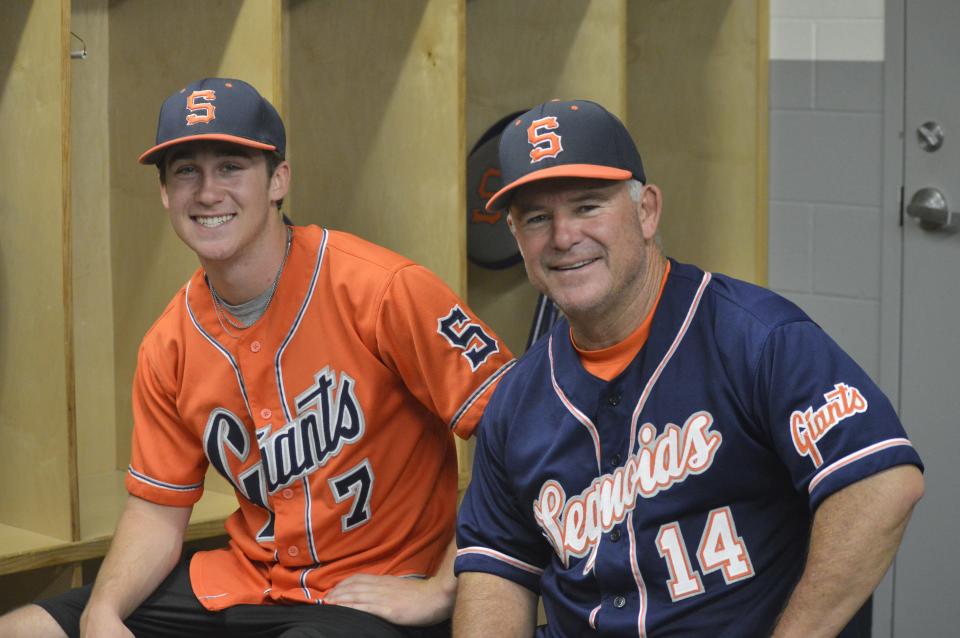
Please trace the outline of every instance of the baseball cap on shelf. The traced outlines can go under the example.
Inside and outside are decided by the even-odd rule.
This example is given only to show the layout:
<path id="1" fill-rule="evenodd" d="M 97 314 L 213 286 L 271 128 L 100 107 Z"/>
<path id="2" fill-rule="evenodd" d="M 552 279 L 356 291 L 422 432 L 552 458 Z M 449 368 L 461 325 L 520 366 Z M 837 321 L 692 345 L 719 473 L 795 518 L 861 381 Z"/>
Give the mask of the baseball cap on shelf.
<path id="1" fill-rule="evenodd" d="M 156 164 L 161 161 L 166 150 L 173 145 L 196 140 L 219 140 L 278 153 L 281 157 L 285 156 L 285 131 L 283 123 L 275 108 L 249 84 L 241 80 L 224 78 L 205 78 L 186 86 L 166 99 L 160 111 L 155 144 L 138 158 L 141 164 Z"/>
<path id="2" fill-rule="evenodd" d="M 584 100 L 563 101 L 555 100 L 540 105 L 523 114 L 507 127 L 500 139 L 499 154 L 502 188 L 487 201 L 486 210 L 500 210 L 508 205 L 510 192 L 524 184 L 543 179 L 563 177 L 575 177 L 616 180 L 636 179 L 642 182 L 646 181 L 640 155 L 628 131 L 619 119 L 597 103 Z"/>

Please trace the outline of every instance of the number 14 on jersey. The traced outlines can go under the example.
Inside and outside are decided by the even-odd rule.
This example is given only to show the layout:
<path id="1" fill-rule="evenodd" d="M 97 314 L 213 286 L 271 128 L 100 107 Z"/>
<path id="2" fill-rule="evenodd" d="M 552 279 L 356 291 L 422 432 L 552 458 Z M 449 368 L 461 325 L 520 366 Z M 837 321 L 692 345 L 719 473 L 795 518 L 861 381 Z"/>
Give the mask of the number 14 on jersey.
<path id="1" fill-rule="evenodd" d="M 754 573 L 749 554 L 742 538 L 738 536 L 730 508 L 724 507 L 710 511 L 697 549 L 697 558 L 702 573 L 709 573 L 720 569 L 727 584 L 752 577 Z M 656 543 L 660 556 L 666 560 L 670 576 L 667 582 L 670 595 L 674 602 L 703 593 L 704 589 L 700 573 L 693 569 L 678 522 L 671 522 L 661 526 L 656 539 Z"/>

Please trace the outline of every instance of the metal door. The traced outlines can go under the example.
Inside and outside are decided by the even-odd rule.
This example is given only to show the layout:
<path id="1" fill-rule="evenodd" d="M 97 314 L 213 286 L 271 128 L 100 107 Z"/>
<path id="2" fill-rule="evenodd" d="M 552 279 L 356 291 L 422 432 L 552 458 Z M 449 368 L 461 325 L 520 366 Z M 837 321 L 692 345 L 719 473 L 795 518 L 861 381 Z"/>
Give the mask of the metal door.
<path id="1" fill-rule="evenodd" d="M 902 419 L 926 466 L 926 494 L 915 513 L 896 561 L 893 595 L 893 637 L 960 636 L 957 620 L 960 605 L 960 423 L 960 213 L 960 190 L 960 3 L 956 0 L 900 0 L 888 3 L 887 21 L 896 21 L 890 27 L 903 29 L 903 46 L 886 50 L 901 50 L 903 75 L 902 138 L 903 192 L 899 404 Z M 899 68 L 901 60 L 887 60 Z M 890 15 L 890 7 L 903 13 Z"/>

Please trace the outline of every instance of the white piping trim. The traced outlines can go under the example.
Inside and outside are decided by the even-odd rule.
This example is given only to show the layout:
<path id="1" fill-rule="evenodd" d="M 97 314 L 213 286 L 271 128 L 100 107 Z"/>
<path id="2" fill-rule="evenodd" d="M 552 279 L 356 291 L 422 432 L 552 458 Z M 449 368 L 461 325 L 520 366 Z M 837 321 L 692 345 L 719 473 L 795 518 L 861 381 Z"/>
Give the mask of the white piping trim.
<path id="1" fill-rule="evenodd" d="M 601 452 L 598 432 L 596 427 L 589 418 L 582 412 L 567 398 L 557 382 L 554 368 L 553 343 L 553 335 L 551 334 L 549 338 L 548 347 L 548 354 L 549 358 L 551 383 L 556 394 L 568 411 L 585 427 L 589 434 L 594 445 L 598 473 L 602 473 Z"/>
<path id="2" fill-rule="evenodd" d="M 712 278 L 712 274 L 705 271 L 683 322 L 670 347 L 647 382 L 631 418 L 631 429 L 629 443 L 629 454 L 633 455 L 633 448 L 637 434 L 637 423 L 644 406 L 661 374 L 681 343 L 699 307 L 703 294 Z M 647 592 L 636 555 L 636 543 L 633 524 L 633 510 L 628 514 L 628 532 L 630 543 L 631 569 L 639 594 L 638 633 L 639 638 L 646 638 L 645 619 L 647 611 Z"/>
<path id="3" fill-rule="evenodd" d="M 278 349 L 275 359 L 275 374 L 282 407 L 287 422 L 293 421 L 293 416 L 287 403 L 283 380 L 281 359 L 287 347 L 301 324 L 305 312 L 310 303 L 315 292 L 317 282 L 324 258 L 328 237 L 328 231 L 324 228 L 309 289 L 289 331 Z"/>
<path id="4" fill-rule="evenodd" d="M 191 282 L 188 282 L 185 292 L 185 306 L 189 317 L 196 330 L 217 350 L 225 357 L 233 369 L 238 383 L 245 406 L 252 422 L 255 422 L 249 404 L 245 385 L 239 368 L 229 351 L 225 348 L 203 329 L 196 317 L 189 302 L 189 295 Z"/>
<path id="5" fill-rule="evenodd" d="M 455 429 L 461 419 L 464 415 L 477 400 L 510 369 L 517 363 L 516 359 L 511 359 L 488 377 L 467 399 L 456 412 L 450 423 L 449 427 L 451 430 Z"/>
<path id="6" fill-rule="evenodd" d="M 647 593 L 645 583 L 639 568 L 636 550 L 636 541 L 633 522 L 633 510 L 628 515 L 627 525 L 630 550 L 630 560 L 631 571 L 639 593 L 638 600 L 639 610 L 637 624 L 639 638 L 646 638 L 645 623 L 645 619 L 647 611 Z"/>
<path id="7" fill-rule="evenodd" d="M 314 568 L 308 568 L 303 570 L 300 577 L 300 585 L 304 593 L 307 600 L 312 600 L 312 598 L 309 589 L 306 584 L 306 580 L 307 576 Z"/>
<path id="8" fill-rule="evenodd" d="M 903 446 L 913 447 L 911 443 L 907 438 L 895 438 L 876 443 L 866 447 L 856 452 L 852 453 L 825 467 L 816 474 L 810 482 L 808 488 L 808 493 L 812 493 L 820 482 L 836 471 L 848 465 L 880 451 L 894 447 Z"/>
<path id="9" fill-rule="evenodd" d="M 588 624 L 592 629 L 596 630 L 596 617 L 601 609 L 601 605 L 597 605 L 591 612 L 588 619 Z"/>
<path id="10" fill-rule="evenodd" d="M 186 492 L 194 491 L 199 489 L 203 486 L 203 482 L 184 485 L 170 483 L 157 480 L 133 469 L 131 465 L 128 465 L 128 472 L 134 479 L 154 487 L 165 489 L 173 491 Z"/>
<path id="11" fill-rule="evenodd" d="M 629 453 L 633 454 L 633 445 L 636 439 L 637 423 L 640 414 L 662 372 L 678 348 L 686 333 L 698 308 L 704 292 L 712 277 L 711 273 L 705 272 L 689 308 L 686 316 L 673 342 L 647 383 L 636 406 L 631 419 L 631 430 L 629 442 Z"/>
<path id="12" fill-rule="evenodd" d="M 473 554 L 480 555 L 500 561 L 520 570 L 539 576 L 544 573 L 544 569 L 539 568 L 503 553 L 488 548 L 477 546 L 472 546 L 457 550 L 456 556 L 459 557 Z"/>

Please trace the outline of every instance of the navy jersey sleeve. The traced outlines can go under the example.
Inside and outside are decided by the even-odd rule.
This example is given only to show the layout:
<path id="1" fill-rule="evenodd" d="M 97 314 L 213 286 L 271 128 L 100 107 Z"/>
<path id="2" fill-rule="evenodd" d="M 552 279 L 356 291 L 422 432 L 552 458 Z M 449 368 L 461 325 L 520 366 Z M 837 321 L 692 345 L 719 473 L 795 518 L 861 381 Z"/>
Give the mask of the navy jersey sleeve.
<path id="1" fill-rule="evenodd" d="M 472 477 L 458 514 L 457 531 L 458 549 L 454 573 L 471 572 L 486 572 L 513 581 L 539 594 L 541 576 L 550 558 L 550 550 L 534 522 L 528 506 L 524 508 L 516 497 L 516 490 L 511 487 L 505 467 L 507 460 L 504 431 L 496 421 L 498 390 L 480 422 Z"/>
<path id="2" fill-rule="evenodd" d="M 810 509 L 814 510 L 829 495 L 857 481 L 896 465 L 913 464 L 922 469 L 920 458 L 912 446 L 889 400 L 863 370 L 817 325 L 809 321 L 797 321 L 778 326 L 771 331 L 762 348 L 757 366 L 755 408 L 774 445 L 776 451 L 789 471 L 796 489 L 809 495 Z"/>

